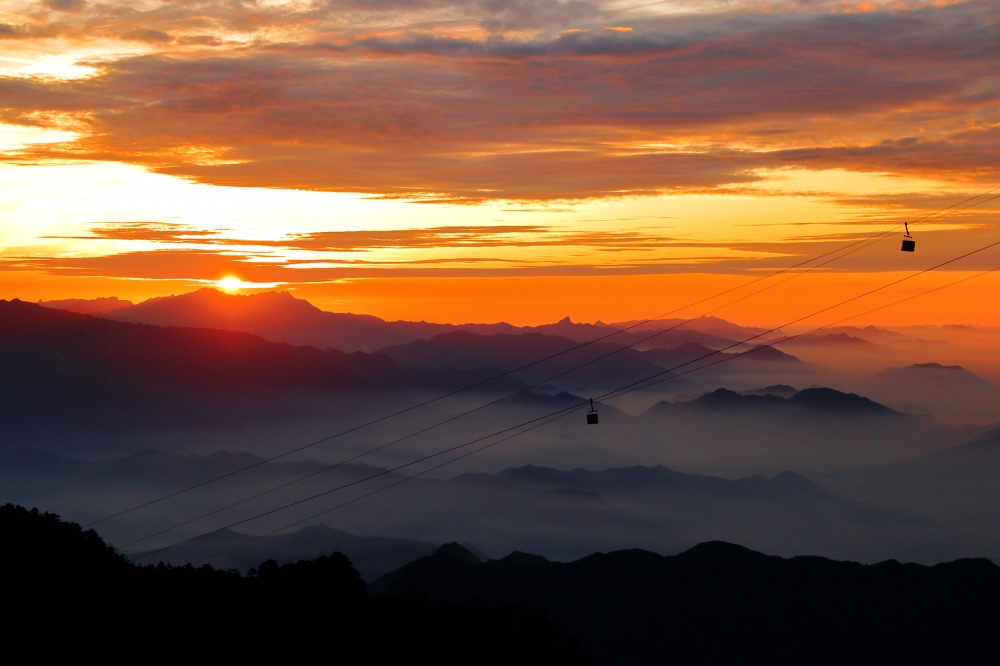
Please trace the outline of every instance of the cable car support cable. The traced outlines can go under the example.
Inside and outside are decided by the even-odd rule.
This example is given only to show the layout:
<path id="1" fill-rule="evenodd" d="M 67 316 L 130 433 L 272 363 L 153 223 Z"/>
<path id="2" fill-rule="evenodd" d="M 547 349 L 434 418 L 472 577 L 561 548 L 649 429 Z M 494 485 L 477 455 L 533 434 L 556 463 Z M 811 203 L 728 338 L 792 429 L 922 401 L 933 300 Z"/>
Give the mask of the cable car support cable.
<path id="1" fill-rule="evenodd" d="M 425 401 L 341 431 L 271 457 L 262 459 L 249 465 L 113 513 L 82 525 L 86 528 L 158 503 L 299 452 L 388 420 L 463 392 L 473 389 L 527 368 L 563 355 L 697 305 L 750 286 L 759 282 L 788 272 L 812 262 L 870 241 L 874 242 L 898 231 L 898 225 L 892 229 L 827 252 L 793 265 L 675 309 L 591 340 L 474 383 L 440 395 Z M 996 187 L 911 221 L 915 224 L 937 219 L 953 212 L 979 205 L 1000 197 L 1000 195 L 959 208 L 958 207 L 997 191 L 1000 187 Z"/>
<path id="2" fill-rule="evenodd" d="M 1000 240 L 992 243 L 842 301 L 786 323 L 740 342 L 662 371 L 593 398 L 597 400 L 616 398 L 631 392 L 743 356 L 754 351 L 772 346 L 839 323 L 835 322 L 804 333 L 797 334 L 769 344 L 761 345 L 750 350 L 725 357 L 713 363 L 700 366 L 679 374 L 672 374 L 674 370 L 690 365 L 767 334 L 795 324 L 850 303 L 1000 245 Z M 554 420 L 586 406 L 589 401 L 579 403 L 466 442 L 354 481 L 269 510 L 209 531 L 136 556 L 136 558 L 143 558 L 195 540 L 307 502 L 359 484 L 492 438 L 549 419 Z M 655 382 L 650 381 L 666 374 L 670 375 Z M 863 315 L 854 315 L 842 321 L 855 318 Z M 281 528 L 277 531 L 289 528 L 293 524 Z"/>

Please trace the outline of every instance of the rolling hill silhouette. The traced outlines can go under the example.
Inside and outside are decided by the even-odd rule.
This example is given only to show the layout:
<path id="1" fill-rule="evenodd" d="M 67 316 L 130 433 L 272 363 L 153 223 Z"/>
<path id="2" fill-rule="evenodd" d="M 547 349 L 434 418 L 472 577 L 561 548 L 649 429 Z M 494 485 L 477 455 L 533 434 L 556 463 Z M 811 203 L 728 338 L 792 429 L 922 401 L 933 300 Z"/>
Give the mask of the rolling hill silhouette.
<path id="1" fill-rule="evenodd" d="M 383 348 L 460 330 L 481 335 L 531 333 L 564 337 L 578 342 L 596 339 L 613 331 L 609 326 L 574 323 L 567 317 L 553 324 L 530 327 L 517 327 L 506 323 L 486 324 L 469 323 L 456 325 L 405 321 L 388 322 L 375 316 L 323 311 L 304 300 L 295 298 L 289 292 L 263 292 L 250 295 L 227 294 L 213 289 L 205 288 L 191 293 L 150 299 L 141 303 L 119 307 L 107 299 L 41 302 L 43 306 L 101 315 L 113 320 L 154 325 L 220 329 L 252 333 L 271 341 L 349 351 L 373 352 Z M 730 340 L 697 329 L 697 321 L 677 330 L 667 332 L 650 342 L 650 346 L 672 346 L 691 341 L 719 347 L 729 344 Z M 616 336 L 612 341 L 625 346 L 649 336 L 648 332 Z M 710 319 L 704 324 L 717 331 L 724 320 Z"/>
<path id="2" fill-rule="evenodd" d="M 979 543 L 980 552 L 988 553 L 1000 562 L 1000 534 L 995 528 L 1000 520 L 1000 428 L 994 428 L 971 442 L 915 458 L 857 469 L 841 470 L 820 475 L 816 478 L 822 486 L 839 494 L 866 501 L 906 508 L 923 513 L 968 535 Z"/>
<path id="3" fill-rule="evenodd" d="M 226 529 L 213 533 L 181 548 L 171 550 L 157 556 L 153 562 L 160 559 L 180 565 L 199 560 L 229 548 L 238 547 L 212 559 L 212 564 L 221 569 L 234 569 L 245 573 L 266 559 L 273 559 L 280 562 L 312 559 L 333 552 L 339 552 L 348 557 L 363 579 L 369 581 L 437 550 L 439 544 L 413 539 L 359 536 L 323 525 L 312 525 L 292 533 L 269 536 L 243 546 L 253 536 Z M 138 551 L 131 556 L 140 556 L 143 551 Z"/>
<path id="4" fill-rule="evenodd" d="M 453 325 L 418 322 L 387 322 L 375 316 L 327 312 L 317 308 L 307 301 L 295 298 L 289 292 L 264 292 L 251 295 L 228 294 L 206 288 L 188 294 L 150 299 L 142 303 L 108 313 L 109 319 L 162 326 L 197 327 L 249 332 L 271 341 L 351 352 L 355 351 L 372 352 L 384 347 L 430 337 L 457 329 Z M 515 328 L 505 324 L 482 326 L 485 332 L 505 332 Z"/>
<path id="5" fill-rule="evenodd" d="M 754 469 L 755 462 L 769 460 L 782 466 L 772 470 L 793 469 L 807 473 L 874 464 L 920 455 L 968 441 L 972 433 L 965 430 L 947 427 L 931 417 L 897 412 L 860 395 L 819 387 L 799 391 L 787 398 L 764 390 L 764 395 L 746 394 L 720 389 L 690 401 L 659 402 L 642 414 L 639 420 L 649 429 L 670 435 L 663 443 L 680 468 L 710 469 L 714 473 Z"/>
<path id="6" fill-rule="evenodd" d="M 154 659 L 207 659 L 248 661 L 311 661 L 324 650 L 334 650 L 341 663 L 393 663 L 413 660 L 413 654 L 433 654 L 437 664 L 470 663 L 595 664 L 574 641 L 536 611 L 488 608 L 481 605 L 448 606 L 416 598 L 388 600 L 367 596 L 366 585 L 347 557 L 337 551 L 314 559 L 280 563 L 270 558 L 245 575 L 209 567 L 133 566 L 92 532 L 61 520 L 58 516 L 8 504 L 0 507 L 0 578 L 8 611 L 4 619 L 9 652 L 27 650 L 61 660 L 79 660 L 82 647 L 99 635 L 116 649 L 139 655 L 155 649 Z"/>
<path id="7" fill-rule="evenodd" d="M 519 367 L 556 354 L 563 355 L 516 372 L 514 376 L 527 384 L 533 384 L 570 370 L 568 374 L 551 381 L 552 385 L 572 390 L 613 387 L 643 379 L 659 372 L 660 368 L 646 360 L 640 353 L 613 343 L 597 342 L 580 349 L 573 350 L 579 343 L 567 338 L 537 333 L 482 335 L 458 331 L 387 348 L 379 351 L 406 367 L 471 369 L 506 369 Z M 578 370 L 571 369 L 585 363 L 591 364 Z"/>
<path id="8" fill-rule="evenodd" d="M 946 366 L 936 363 L 922 363 L 904 367 L 891 367 L 864 380 L 861 385 L 865 392 L 885 402 L 912 410 L 948 417 L 961 421 L 977 421 L 984 424 L 1000 419 L 1000 388 L 961 366 Z"/>
<path id="9" fill-rule="evenodd" d="M 575 558 L 594 551 L 638 546 L 665 552 L 676 551 L 706 540 L 725 539 L 783 555 L 809 552 L 872 562 L 899 553 L 921 561 L 937 561 L 979 550 L 954 543 L 947 529 L 917 512 L 846 499 L 826 491 L 794 472 L 734 479 L 683 473 L 660 466 L 634 466 L 597 470 L 573 469 L 565 471 L 536 465 L 523 465 L 495 473 L 464 473 L 447 480 L 417 478 L 322 518 L 334 529 L 316 527 L 264 539 L 210 561 L 215 566 L 245 570 L 263 557 L 302 559 L 333 550 L 348 554 L 365 577 L 394 568 L 383 563 L 420 548 L 456 539 L 478 545 L 490 553 L 530 550 L 561 559 Z M 0 484 L 10 500 L 43 502 L 82 521 L 93 520 L 145 499 L 151 499 L 243 467 L 259 458 L 224 452 L 202 455 L 150 452 L 98 461 L 72 460 L 41 451 L 21 450 L 0 455 Z M 197 507 L 160 505 L 145 510 L 141 522 L 127 516 L 102 524 L 102 534 L 120 545 L 201 513 L 203 504 L 212 508 L 324 468 L 318 461 L 274 461 L 198 492 Z M 243 516 L 368 477 L 381 468 L 348 463 L 286 490 L 217 517 L 130 547 L 130 552 L 153 549 L 225 524 L 226 516 Z M 239 526 L 168 550 L 157 556 L 177 564 L 198 560 L 244 540 Z M 393 473 L 332 496 L 344 500 L 405 478 Z M 295 511 L 280 515 L 281 520 L 293 520 Z M 349 535 L 377 535 L 385 540 Z"/>
<path id="10" fill-rule="evenodd" d="M 802 363 L 798 358 L 769 346 L 758 346 L 751 352 L 744 355 L 734 352 L 719 352 L 712 354 L 713 350 L 698 343 L 691 342 L 668 349 L 654 349 L 642 352 L 643 358 L 663 368 L 670 368 L 681 364 L 690 363 L 693 368 L 727 359 L 725 370 L 729 372 L 738 371 L 748 365 L 752 370 L 764 363 L 786 365 Z"/>
<path id="11" fill-rule="evenodd" d="M 641 332 L 681 326 L 685 329 L 694 330 L 728 340 L 742 340 L 753 336 L 766 334 L 767 339 L 783 336 L 781 330 L 768 333 L 769 329 L 757 327 L 739 325 L 714 316 L 702 316 L 690 321 L 677 318 L 664 318 L 642 323 L 642 320 L 633 320 L 611 323 L 610 327 L 625 328 L 631 326 L 638 325 L 634 330 Z"/>
<path id="12" fill-rule="evenodd" d="M 47 301 L 38 301 L 39 305 L 49 308 L 96 316 L 107 315 L 115 311 L 131 307 L 135 304 L 131 301 L 119 299 L 115 296 L 91 299 L 67 299 Z"/>
<path id="13" fill-rule="evenodd" d="M 907 339 L 905 335 L 896 331 L 877 327 L 872 325 L 863 327 L 851 326 L 841 326 L 831 327 L 824 329 L 827 334 L 844 334 L 851 337 L 868 341 L 877 344 L 887 344 Z"/>
<path id="14" fill-rule="evenodd" d="M 741 391 L 741 395 L 774 395 L 785 398 L 789 398 L 796 394 L 798 390 L 791 386 L 783 384 L 778 384 L 756 389 L 750 389 Z"/>
<path id="15" fill-rule="evenodd" d="M 19 431 L 62 430 L 85 426 L 112 428 L 191 428 L 234 419 L 256 420 L 301 415 L 309 406 L 304 396 L 349 391 L 385 391 L 454 388 L 485 377 L 482 373 L 416 370 L 404 368 L 387 356 L 344 352 L 269 342 L 257 336 L 230 331 L 156 326 L 118 322 L 44 307 L 16 300 L 0 302 L 0 411 L 10 435 Z M 519 384 L 503 379 L 490 387 L 502 390 Z"/>
<path id="16" fill-rule="evenodd" d="M 739 393 L 725 389 L 720 389 L 687 402 L 659 402 L 646 413 L 658 416 L 675 412 L 693 412 L 704 411 L 729 413 L 747 411 L 757 414 L 767 411 L 788 415 L 801 415 L 818 414 L 825 415 L 898 416 L 907 417 L 867 398 L 851 393 L 845 393 L 830 388 L 818 387 L 798 391 L 786 399 L 771 392 L 760 395 L 752 393 Z"/>
<path id="17" fill-rule="evenodd" d="M 1000 568 L 987 560 L 964 560 L 928 567 L 890 561 L 868 566 L 816 557 L 774 558 L 725 542 L 706 542 L 671 558 L 636 549 L 591 555 L 566 564 L 519 552 L 482 564 L 453 544 L 372 582 L 371 591 L 389 598 L 416 593 L 455 603 L 479 600 L 492 607 L 513 604 L 544 610 L 562 629 L 579 637 L 584 647 L 607 664 L 887 664 L 994 663 L 1000 655 L 996 629 L 1000 620 Z"/>
<path id="18" fill-rule="evenodd" d="M 840 347 L 847 347 L 863 349 L 868 349 L 877 347 L 877 345 L 861 337 L 855 337 L 845 332 L 825 334 L 812 334 L 806 335 L 785 341 L 780 341 L 776 343 L 780 345 L 797 346 Z"/>

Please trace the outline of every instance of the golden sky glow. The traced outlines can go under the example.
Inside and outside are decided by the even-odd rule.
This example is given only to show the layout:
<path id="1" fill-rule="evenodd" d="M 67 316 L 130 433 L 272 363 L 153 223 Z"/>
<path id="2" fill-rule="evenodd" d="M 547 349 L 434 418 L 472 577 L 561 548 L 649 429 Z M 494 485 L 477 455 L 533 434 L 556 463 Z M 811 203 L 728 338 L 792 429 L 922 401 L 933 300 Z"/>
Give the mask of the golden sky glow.
<path id="1" fill-rule="evenodd" d="M 987 0 L 852 3 L 847 1 L 621 3 L 592 0 L 247 2 L 42 0 L 0 2 L 0 297 L 49 298 L 115 295 L 136 299 L 216 285 L 231 289 L 289 288 L 328 308 L 415 319 L 545 321 L 567 314 L 584 319 L 625 319 L 655 314 L 667 300 L 758 276 L 1000 185 L 1000 4 Z M 895 239 L 818 270 L 730 315 L 754 323 L 775 322 L 813 299 L 928 265 L 997 239 L 999 199 L 916 227 L 919 253 L 901 256 Z M 896 323 L 1000 323 L 975 301 L 1000 295 L 992 277 L 964 286 L 936 307 L 901 309 Z M 1000 252 L 988 252 L 949 268 L 961 272 L 1000 266 Z"/>

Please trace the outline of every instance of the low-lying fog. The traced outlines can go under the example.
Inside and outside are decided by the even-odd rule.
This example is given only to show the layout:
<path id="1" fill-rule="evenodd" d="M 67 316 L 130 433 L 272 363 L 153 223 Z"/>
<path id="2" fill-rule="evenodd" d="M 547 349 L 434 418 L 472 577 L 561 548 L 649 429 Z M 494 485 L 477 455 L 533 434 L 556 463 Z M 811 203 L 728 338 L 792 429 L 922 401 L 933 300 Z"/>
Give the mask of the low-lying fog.
<path id="1" fill-rule="evenodd" d="M 303 374 L 253 377 L 212 390 L 183 377 L 132 386 L 143 395 L 141 420 L 120 385 L 140 371 L 129 361 L 104 378 L 100 365 L 70 375 L 87 393 L 47 393 L 51 384 L 42 381 L 36 402 L 8 403 L 0 453 L 0 500 L 36 506 L 85 523 L 252 465 L 251 469 L 96 525 L 100 533 L 130 553 L 152 551 L 224 526 L 231 528 L 150 555 L 150 560 L 207 561 L 244 569 L 267 557 L 310 557 L 333 548 L 349 553 L 367 578 L 377 576 L 445 541 L 465 542 L 496 558 L 516 549 L 568 560 L 594 551 L 638 547 L 669 554 L 706 540 L 721 539 L 779 555 L 812 554 L 865 561 L 889 559 L 935 562 L 965 556 L 1000 556 L 1000 391 L 997 387 L 1000 331 L 953 327 L 841 328 L 798 338 L 708 367 L 723 355 L 700 359 L 721 346 L 710 336 L 630 349 L 567 373 L 575 365 L 614 350 L 612 340 L 460 393 L 350 433 L 351 429 L 580 341 L 540 333 L 483 335 L 462 332 L 390 346 L 383 355 L 344 360 L 365 378 L 377 367 L 391 383 L 321 387 L 300 378 L 322 357 L 304 356 Z M 587 425 L 584 406 L 548 423 L 546 416 L 670 368 L 671 379 L 618 398 L 596 401 L 600 424 Z M 83 399 L 92 411 L 70 418 L 53 406 Z M 33 373 L 23 351 L 16 362 L 5 356 L 8 370 Z M 47 342 L 32 341 L 30 350 L 47 360 Z M 297 448 L 302 450 L 272 462 L 260 461 Z M 264 535 L 241 549 L 242 535 Z M 275 346 L 258 353 L 288 354 Z"/>

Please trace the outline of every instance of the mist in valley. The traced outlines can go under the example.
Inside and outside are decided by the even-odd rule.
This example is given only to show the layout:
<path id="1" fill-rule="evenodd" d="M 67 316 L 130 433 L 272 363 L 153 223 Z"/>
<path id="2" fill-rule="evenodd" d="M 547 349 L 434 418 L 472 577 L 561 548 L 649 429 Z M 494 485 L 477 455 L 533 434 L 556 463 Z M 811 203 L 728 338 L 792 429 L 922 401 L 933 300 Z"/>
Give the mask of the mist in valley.
<path id="1" fill-rule="evenodd" d="M 341 550 L 370 580 L 453 540 L 494 559 L 518 550 L 567 561 L 590 553 L 636 547 L 671 555 L 708 540 L 725 540 L 778 556 L 808 554 L 870 562 L 888 559 L 932 563 L 963 557 L 1000 557 L 1000 539 L 990 527 L 1000 515 L 1000 393 L 994 350 L 1000 343 L 1000 330 L 954 327 L 844 327 L 782 341 L 796 331 L 769 333 L 713 318 L 637 326 L 559 323 L 523 329 L 507 325 L 439 327 L 368 319 L 334 318 L 287 298 L 199 295 L 231 304 L 228 331 L 217 318 L 196 329 L 200 311 L 193 295 L 101 313 L 101 318 L 20 302 L 1 303 L 5 399 L 0 474 L 4 502 L 43 507 L 85 525 L 150 501 L 154 503 L 95 524 L 101 536 L 141 561 L 204 562 L 245 570 L 265 557 L 296 559 Z M 600 418 L 597 426 L 585 422 L 591 397 Z M 377 349 L 358 349 L 360 339 L 391 343 Z M 304 329 L 318 346 L 303 346 Z"/>

